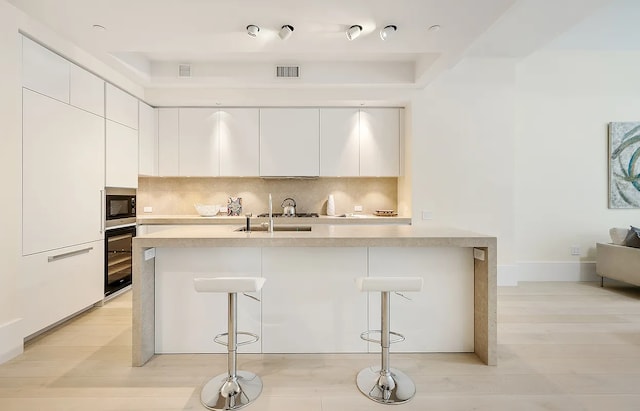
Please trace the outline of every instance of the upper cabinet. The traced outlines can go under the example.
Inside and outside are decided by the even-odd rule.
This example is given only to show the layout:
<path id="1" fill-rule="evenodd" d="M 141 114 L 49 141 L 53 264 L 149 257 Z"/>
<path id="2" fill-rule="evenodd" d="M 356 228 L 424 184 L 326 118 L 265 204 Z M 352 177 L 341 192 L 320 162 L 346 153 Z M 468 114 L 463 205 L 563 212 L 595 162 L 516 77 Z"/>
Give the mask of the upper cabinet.
<path id="1" fill-rule="evenodd" d="M 116 187 L 137 188 L 138 182 L 138 132 L 131 128 L 110 120 L 106 120 L 106 174 L 105 185 L 108 187 Z"/>
<path id="2" fill-rule="evenodd" d="M 259 122 L 260 118 L 259 109 L 255 108 L 226 108 L 218 111 L 219 136 L 220 148 L 220 176 L 258 176 L 260 160 L 259 139 Z"/>
<path id="3" fill-rule="evenodd" d="M 360 176 L 400 176 L 400 123 L 401 109 L 395 108 L 369 108 L 360 110 Z"/>
<path id="4" fill-rule="evenodd" d="M 136 130 L 138 129 L 138 100 L 134 97 L 114 86 L 108 83 L 106 85 L 106 110 L 105 114 L 106 118 Z"/>
<path id="5" fill-rule="evenodd" d="M 219 176 L 219 144 L 217 110 L 208 108 L 187 108 L 185 109 L 179 109 L 179 174 L 182 176 Z"/>
<path id="6" fill-rule="evenodd" d="M 369 108 L 365 109 L 347 108 L 322 108 L 321 113 L 321 137 L 320 141 L 321 153 L 320 176 L 400 176 L 400 166 L 401 122 L 402 109 L 396 108 Z"/>
<path id="7" fill-rule="evenodd" d="M 23 82 L 23 87 L 66 103 L 69 103 L 70 73 L 70 64 L 66 59 L 41 46 L 27 37 L 22 36 L 23 50 L 22 54 L 23 62 L 22 72 Z"/>
<path id="8" fill-rule="evenodd" d="M 139 134 L 138 138 L 139 142 L 139 167 L 138 174 L 148 176 L 158 176 L 158 158 L 157 127 L 158 120 L 156 110 L 143 102 L 139 102 Z"/>
<path id="9" fill-rule="evenodd" d="M 260 110 L 260 176 L 320 176 L 319 160 L 320 155 L 319 132 L 319 108 L 268 108 Z"/>
<path id="10" fill-rule="evenodd" d="M 102 79 L 74 64 L 70 63 L 70 104 L 77 107 L 103 117 L 105 116 L 105 83 Z"/>
<path id="11" fill-rule="evenodd" d="M 158 175 L 163 177 L 170 176 L 179 176 L 179 109 L 175 108 L 161 108 L 157 109 L 158 121 Z"/>

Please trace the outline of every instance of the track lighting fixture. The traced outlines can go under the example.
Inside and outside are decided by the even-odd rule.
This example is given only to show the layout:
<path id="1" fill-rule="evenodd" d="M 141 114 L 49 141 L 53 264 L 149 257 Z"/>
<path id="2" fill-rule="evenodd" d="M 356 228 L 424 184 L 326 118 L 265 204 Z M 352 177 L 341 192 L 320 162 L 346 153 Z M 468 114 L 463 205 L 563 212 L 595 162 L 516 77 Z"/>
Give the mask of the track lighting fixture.
<path id="1" fill-rule="evenodd" d="M 281 39 L 284 40 L 288 39 L 291 35 L 295 28 L 291 25 L 283 25 L 280 30 L 278 34 Z"/>
<path id="2" fill-rule="evenodd" d="M 358 37 L 361 33 L 363 29 L 364 28 L 360 25 L 351 25 L 348 30 L 347 28 L 346 35 L 348 40 L 353 40 Z"/>
<path id="3" fill-rule="evenodd" d="M 257 35 L 260 30 L 260 29 L 258 26 L 251 24 L 246 27 L 247 33 L 250 37 L 257 37 Z"/>
<path id="4" fill-rule="evenodd" d="M 382 40 L 386 40 L 391 36 L 397 31 L 397 26 L 395 25 L 386 25 L 380 32 L 380 36 Z"/>

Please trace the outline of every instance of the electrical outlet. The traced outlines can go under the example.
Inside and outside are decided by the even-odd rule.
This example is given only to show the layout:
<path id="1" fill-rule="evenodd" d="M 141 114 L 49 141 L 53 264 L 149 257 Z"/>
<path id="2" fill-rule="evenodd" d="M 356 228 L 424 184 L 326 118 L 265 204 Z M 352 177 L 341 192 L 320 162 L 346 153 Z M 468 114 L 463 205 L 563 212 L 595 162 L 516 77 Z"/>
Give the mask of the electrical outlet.
<path id="1" fill-rule="evenodd" d="M 431 211 L 425 210 L 423 210 L 422 213 L 422 220 L 430 220 L 432 219 L 432 215 Z"/>
<path id="2" fill-rule="evenodd" d="M 355 205 L 354 207 L 354 211 L 357 212 L 362 212 L 363 210 L 363 206 L 361 205 Z"/>
<path id="3" fill-rule="evenodd" d="M 576 256 L 582 255 L 581 254 L 580 246 L 578 245 L 572 245 L 571 248 L 570 253 L 571 251 L 571 255 Z"/>
<path id="4" fill-rule="evenodd" d="M 153 208 L 150 206 L 147 206 L 143 207 L 143 212 L 146 213 L 151 213 L 153 212 Z"/>

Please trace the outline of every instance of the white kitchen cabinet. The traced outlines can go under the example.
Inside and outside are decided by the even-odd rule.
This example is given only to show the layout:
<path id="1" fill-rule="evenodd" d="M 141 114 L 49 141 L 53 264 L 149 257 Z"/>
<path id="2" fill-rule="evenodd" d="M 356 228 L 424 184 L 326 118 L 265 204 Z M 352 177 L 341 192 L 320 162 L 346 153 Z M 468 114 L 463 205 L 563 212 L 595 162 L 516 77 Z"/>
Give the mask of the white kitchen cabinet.
<path id="1" fill-rule="evenodd" d="M 179 110 L 179 176 L 218 176 L 220 173 L 220 159 L 219 155 L 220 151 L 219 143 L 218 122 L 217 118 L 218 114 L 216 109 L 204 108 L 185 108 Z"/>
<path id="2" fill-rule="evenodd" d="M 72 63 L 69 63 L 70 67 L 70 104 L 77 107 L 103 117 L 105 116 L 105 83 L 102 79 Z"/>
<path id="3" fill-rule="evenodd" d="M 22 297 L 23 335 L 28 336 L 68 317 L 102 300 L 104 296 L 104 239 L 75 246 L 58 249 L 48 252 L 33 254 L 22 258 L 22 273 L 19 277 L 19 286 Z"/>
<path id="4" fill-rule="evenodd" d="M 267 108 L 260 110 L 260 176 L 319 176 L 319 159 L 320 155 L 319 132 L 319 108 Z"/>
<path id="5" fill-rule="evenodd" d="M 401 109 L 395 108 L 367 108 L 360 110 L 360 176 L 400 176 L 400 119 Z"/>
<path id="6" fill-rule="evenodd" d="M 69 103 L 70 71 L 70 63 L 62 57 L 56 54 L 26 37 L 22 36 L 22 83 L 24 87 L 63 102 Z"/>
<path id="7" fill-rule="evenodd" d="M 158 176 L 179 176 L 179 154 L 180 150 L 179 141 L 179 110 L 176 108 L 161 108 L 157 110 L 158 120 Z"/>
<path id="8" fill-rule="evenodd" d="M 104 187 L 104 145 L 105 127 L 103 118 L 27 89 L 23 90 L 23 255 L 31 254 L 102 239 L 103 209 L 101 191 Z"/>
<path id="9" fill-rule="evenodd" d="M 110 120 L 120 123 L 136 130 L 138 129 L 138 99 L 111 84 L 107 83 L 105 91 L 106 95 L 106 104 L 105 117 Z"/>
<path id="10" fill-rule="evenodd" d="M 320 176 L 360 176 L 359 109 L 355 108 L 321 108 L 320 113 Z"/>
<path id="11" fill-rule="evenodd" d="M 360 333 L 367 329 L 367 317 L 366 313 L 367 301 L 366 294 L 357 292 L 355 285 L 355 278 L 367 275 L 367 249 L 360 247 L 335 248 L 327 247 L 303 247 L 295 248 L 271 247 L 262 249 L 262 274 L 267 280 L 262 290 L 263 311 L 262 316 L 262 345 L 263 353 L 316 353 L 365 352 L 367 343 L 360 339 Z"/>
<path id="12" fill-rule="evenodd" d="M 216 334 L 227 332 L 228 295 L 224 293 L 199 293 L 194 290 L 193 279 L 197 277 L 238 276 L 260 276 L 260 248 L 246 247 L 218 247 L 214 248 L 156 248 L 155 275 L 155 311 L 156 353 L 177 353 L 198 352 L 226 353 L 226 347 L 217 344 L 212 340 Z M 238 315 L 237 330 L 251 332 L 260 336 L 261 340 L 256 343 L 239 347 L 238 352 L 260 353 L 262 337 L 261 330 L 261 303 L 239 293 L 237 295 Z M 261 299 L 260 294 L 249 293 Z M 239 336 L 243 341 L 247 337 Z"/>
<path id="13" fill-rule="evenodd" d="M 139 133 L 138 137 L 139 141 L 139 167 L 138 174 L 148 176 L 158 176 L 158 152 L 157 125 L 158 121 L 157 116 L 157 110 L 142 102 L 139 102 Z"/>
<path id="14" fill-rule="evenodd" d="M 218 123 L 220 147 L 220 176 L 259 176 L 260 153 L 259 108 L 226 108 L 218 110 Z"/>
<path id="15" fill-rule="evenodd" d="M 108 120 L 106 122 L 106 173 L 105 186 L 110 187 L 116 187 L 137 188 L 138 176 L 138 131 L 118 123 Z"/>

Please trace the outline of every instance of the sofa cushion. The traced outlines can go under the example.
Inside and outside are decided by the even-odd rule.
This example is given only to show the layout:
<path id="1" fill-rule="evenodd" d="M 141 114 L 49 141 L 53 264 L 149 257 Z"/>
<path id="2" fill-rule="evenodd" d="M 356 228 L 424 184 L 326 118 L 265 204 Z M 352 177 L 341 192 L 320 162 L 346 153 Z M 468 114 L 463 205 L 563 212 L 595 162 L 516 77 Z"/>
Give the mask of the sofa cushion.
<path id="1" fill-rule="evenodd" d="M 609 231 L 612 243 L 616 245 L 624 245 L 626 237 L 630 229 L 626 228 L 611 228 Z"/>
<path id="2" fill-rule="evenodd" d="M 640 228 L 638 228 L 631 226 L 625 239 L 624 244 L 626 246 L 638 248 L 640 248 Z"/>

